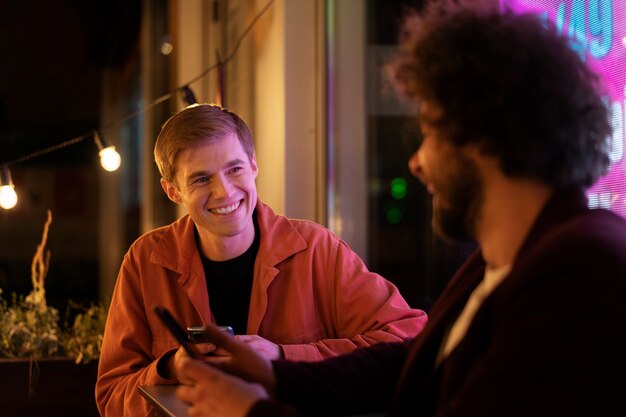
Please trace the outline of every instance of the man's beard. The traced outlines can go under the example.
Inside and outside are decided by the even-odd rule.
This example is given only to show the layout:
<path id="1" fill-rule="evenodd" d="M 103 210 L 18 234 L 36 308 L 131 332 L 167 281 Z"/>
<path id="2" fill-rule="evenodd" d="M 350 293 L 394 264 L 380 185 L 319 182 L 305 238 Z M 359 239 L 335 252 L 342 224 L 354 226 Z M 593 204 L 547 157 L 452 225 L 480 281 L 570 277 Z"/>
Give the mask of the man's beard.
<path id="1" fill-rule="evenodd" d="M 439 193 L 440 203 L 433 206 L 433 227 L 436 233 L 449 240 L 476 241 L 476 229 L 480 216 L 480 212 L 483 201 L 483 183 L 476 164 L 472 161 L 464 157 L 459 157 L 455 163 L 454 172 L 448 177 L 448 185 Z"/>

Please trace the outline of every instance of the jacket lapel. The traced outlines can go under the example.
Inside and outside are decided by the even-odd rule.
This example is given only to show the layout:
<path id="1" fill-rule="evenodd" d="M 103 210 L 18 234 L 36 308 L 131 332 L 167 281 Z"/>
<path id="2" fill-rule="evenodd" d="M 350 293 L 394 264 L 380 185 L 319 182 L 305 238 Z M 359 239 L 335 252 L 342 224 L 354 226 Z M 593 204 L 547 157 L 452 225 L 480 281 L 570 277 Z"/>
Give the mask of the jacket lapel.
<path id="1" fill-rule="evenodd" d="M 171 225 L 161 241 L 156 245 L 151 256 L 150 261 L 172 271 L 173 273 L 172 279 L 176 279 L 178 284 L 188 296 L 203 324 L 207 324 L 213 322 L 209 306 L 209 299 L 203 267 L 195 237 L 195 224 L 187 214 Z"/>
<path id="2" fill-rule="evenodd" d="M 256 208 L 260 237 L 260 244 L 254 268 L 254 278 L 251 295 L 247 329 L 249 334 L 257 334 L 268 307 L 268 301 L 267 292 L 270 285 L 278 275 L 280 271 L 276 266 L 285 260 L 308 247 L 307 242 L 285 217 L 276 215 L 269 206 L 258 200 Z"/>
<path id="3" fill-rule="evenodd" d="M 483 278 L 485 265 L 479 250 L 476 250 L 461 267 L 453 277 L 429 313 L 429 322 L 423 331 L 416 338 L 409 352 L 397 386 L 396 394 L 390 412 L 390 416 L 404 416 L 412 414 L 411 410 L 415 405 L 423 411 L 432 407 L 436 400 L 430 394 L 436 374 L 435 363 L 444 336 L 452 323 L 458 316 L 465 305 L 471 293 Z M 426 411 L 423 415 L 429 415 Z"/>

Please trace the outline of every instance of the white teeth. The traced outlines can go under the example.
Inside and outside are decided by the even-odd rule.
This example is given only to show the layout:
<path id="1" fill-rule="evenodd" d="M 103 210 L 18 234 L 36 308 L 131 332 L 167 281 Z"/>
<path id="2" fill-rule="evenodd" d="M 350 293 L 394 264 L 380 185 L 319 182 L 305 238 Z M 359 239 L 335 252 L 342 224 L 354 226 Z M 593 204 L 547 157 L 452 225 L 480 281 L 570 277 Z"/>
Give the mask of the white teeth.
<path id="1" fill-rule="evenodd" d="M 240 207 L 241 201 L 238 201 L 238 202 L 226 207 L 215 209 L 211 209 L 209 210 L 210 212 L 224 215 L 229 214 Z"/>

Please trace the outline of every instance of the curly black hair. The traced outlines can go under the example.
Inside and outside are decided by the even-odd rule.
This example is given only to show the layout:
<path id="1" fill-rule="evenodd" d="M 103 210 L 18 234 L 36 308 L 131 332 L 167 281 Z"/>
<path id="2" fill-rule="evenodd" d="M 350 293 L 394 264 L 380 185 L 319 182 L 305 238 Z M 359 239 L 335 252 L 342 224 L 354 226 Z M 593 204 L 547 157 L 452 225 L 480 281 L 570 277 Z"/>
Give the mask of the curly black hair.
<path id="1" fill-rule="evenodd" d="M 589 186 L 606 171 L 609 163 L 607 139 L 611 132 L 609 113 L 601 98 L 598 78 L 569 46 L 567 41 L 550 22 L 535 15 L 493 10 L 474 10 L 466 8 L 449 13 L 432 13 L 421 19 L 408 53 L 396 68 L 395 76 L 405 94 L 435 103 L 443 109 L 443 116 L 434 124 L 443 137 L 457 145 L 478 144 L 483 152 L 497 157 L 505 174 L 511 177 L 532 178 L 554 187 Z"/>

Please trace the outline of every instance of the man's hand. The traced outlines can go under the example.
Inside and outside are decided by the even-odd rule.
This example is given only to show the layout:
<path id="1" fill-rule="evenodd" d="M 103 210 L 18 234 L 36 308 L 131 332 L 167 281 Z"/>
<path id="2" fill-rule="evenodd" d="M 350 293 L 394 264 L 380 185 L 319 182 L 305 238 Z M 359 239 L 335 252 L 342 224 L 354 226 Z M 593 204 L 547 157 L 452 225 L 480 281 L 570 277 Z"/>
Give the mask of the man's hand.
<path id="1" fill-rule="evenodd" d="M 187 357 L 182 362 L 180 370 L 188 384 L 177 388 L 176 394 L 179 399 L 189 404 L 188 416 L 193 417 L 226 416 L 233 417 L 244 417 L 257 400 L 268 398 L 268 393 L 259 383 L 250 383 L 236 377 L 227 374 L 211 366 Z"/>
<path id="2" fill-rule="evenodd" d="M 269 360 L 273 360 L 278 359 L 283 357 L 283 353 L 280 346 L 266 339 L 257 335 L 240 335 L 235 337 L 237 340 L 246 344 L 253 349 L 258 353 L 265 358 Z"/>
<path id="3" fill-rule="evenodd" d="M 272 394 L 276 383 L 272 365 L 270 359 L 268 359 L 269 353 L 260 353 L 255 350 L 257 348 L 256 343 L 263 344 L 263 349 L 271 351 L 270 345 L 274 344 L 260 337 L 246 336 L 245 337 L 256 342 L 249 344 L 236 338 L 224 332 L 214 325 L 209 325 L 205 327 L 205 335 L 208 342 L 216 347 L 216 352 L 217 356 L 206 356 L 206 362 L 228 373 L 239 377 L 249 382 L 261 384 L 268 393 Z M 184 379 L 187 376 L 182 373 L 181 375 Z M 277 345 L 276 348 L 280 349 Z"/>
<path id="4" fill-rule="evenodd" d="M 186 358 L 190 357 L 181 345 L 177 351 L 166 359 L 165 366 L 167 374 L 170 378 L 182 383 L 187 383 L 181 376 L 181 370 L 182 364 Z M 214 352 L 216 348 L 213 344 L 209 343 L 193 344 L 192 348 L 197 352 L 199 356 L 203 357 Z"/>

